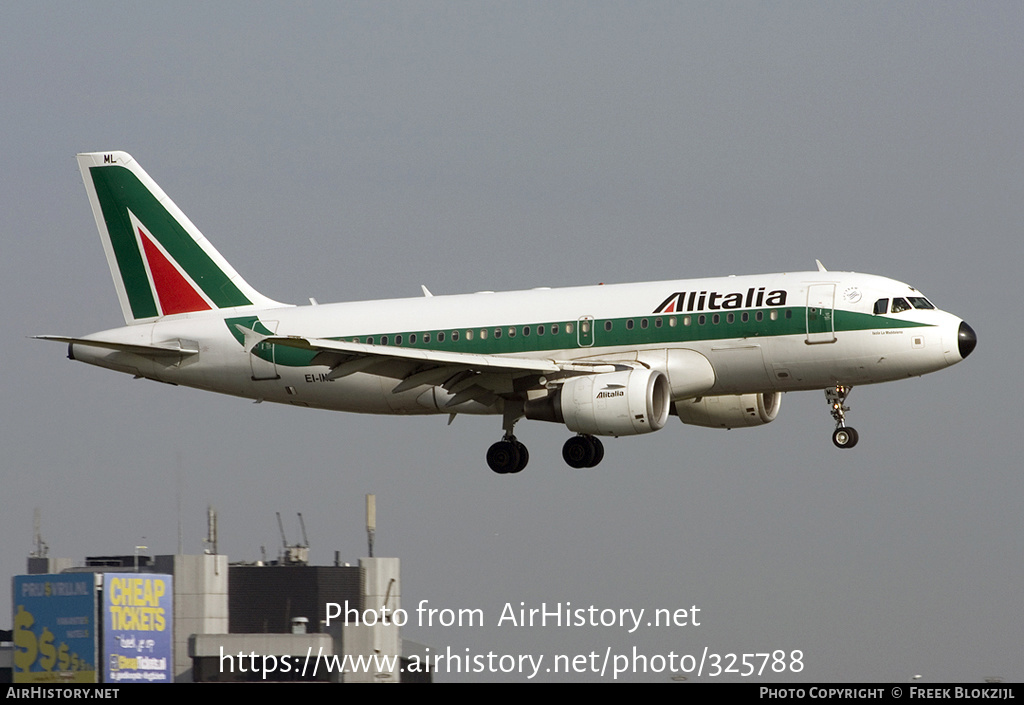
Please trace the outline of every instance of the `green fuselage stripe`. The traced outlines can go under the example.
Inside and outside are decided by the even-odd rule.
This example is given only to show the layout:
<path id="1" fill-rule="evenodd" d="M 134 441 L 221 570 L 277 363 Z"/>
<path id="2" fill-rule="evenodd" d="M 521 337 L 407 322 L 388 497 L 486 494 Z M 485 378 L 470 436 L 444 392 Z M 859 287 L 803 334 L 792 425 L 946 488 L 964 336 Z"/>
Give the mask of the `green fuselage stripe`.
<path id="1" fill-rule="evenodd" d="M 594 350 L 597 356 L 601 349 L 611 347 L 642 347 L 684 344 L 719 340 L 746 339 L 806 335 L 808 310 L 802 307 L 785 307 L 723 312 L 640 316 L 631 318 L 595 319 L 470 328 L 390 332 L 332 338 L 339 341 L 397 347 L 480 354 L 539 353 L 565 349 Z M 833 314 L 834 332 L 921 327 L 928 324 L 884 316 L 836 310 Z M 307 366 L 316 354 L 285 346 L 254 350 L 263 359 L 287 366 Z M 258 325 L 257 332 L 270 334 L 253 316 L 242 319 L 227 319 L 233 334 L 242 343 L 242 336 L 231 323 L 239 323 L 248 328 Z M 585 322 L 592 326 L 589 336 L 579 336 L 579 326 Z M 481 330 L 486 330 L 487 338 L 481 338 Z M 557 326 L 558 334 L 551 333 L 553 326 Z M 500 338 L 494 335 L 500 329 Z M 543 326 L 544 334 L 538 332 Z"/>

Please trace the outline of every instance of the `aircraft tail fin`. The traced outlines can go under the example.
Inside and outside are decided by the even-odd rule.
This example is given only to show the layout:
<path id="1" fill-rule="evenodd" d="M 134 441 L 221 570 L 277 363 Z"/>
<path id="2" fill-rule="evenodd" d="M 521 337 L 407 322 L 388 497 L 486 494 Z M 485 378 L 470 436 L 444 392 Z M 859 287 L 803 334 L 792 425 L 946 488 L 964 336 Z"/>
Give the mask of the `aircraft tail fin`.
<path id="1" fill-rule="evenodd" d="M 78 154 L 77 159 L 127 324 L 147 322 L 168 316 L 212 310 L 254 306 L 271 307 L 284 305 L 260 294 L 243 279 L 134 159 L 125 152 L 112 151 Z"/>

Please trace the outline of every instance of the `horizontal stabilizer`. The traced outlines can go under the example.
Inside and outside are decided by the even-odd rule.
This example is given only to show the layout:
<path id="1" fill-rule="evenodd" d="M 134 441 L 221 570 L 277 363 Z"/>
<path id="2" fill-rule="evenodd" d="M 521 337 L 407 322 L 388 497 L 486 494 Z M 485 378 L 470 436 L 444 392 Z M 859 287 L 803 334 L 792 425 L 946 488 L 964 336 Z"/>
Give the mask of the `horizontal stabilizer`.
<path id="1" fill-rule="evenodd" d="M 132 344 L 110 341 L 57 336 L 41 335 L 32 337 L 36 339 L 48 340 L 70 344 L 96 347 L 131 353 L 150 358 L 169 357 L 177 357 L 183 355 L 193 355 L 199 353 L 198 344 L 193 341 L 184 341 L 178 340 L 159 345 L 148 345 Z"/>

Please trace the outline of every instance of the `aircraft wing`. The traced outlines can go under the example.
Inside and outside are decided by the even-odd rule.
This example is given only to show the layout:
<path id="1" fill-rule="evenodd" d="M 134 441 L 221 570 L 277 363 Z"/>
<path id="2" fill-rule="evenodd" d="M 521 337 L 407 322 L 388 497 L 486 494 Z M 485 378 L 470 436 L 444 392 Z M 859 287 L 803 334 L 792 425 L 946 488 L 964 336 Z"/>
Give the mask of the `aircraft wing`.
<path id="1" fill-rule="evenodd" d="M 400 366 L 399 382 L 392 391 L 398 393 L 423 385 L 440 385 L 455 396 L 447 404 L 451 406 L 471 399 L 484 403 L 493 403 L 495 397 L 516 391 L 515 379 L 546 376 L 552 378 L 614 371 L 622 365 L 596 361 L 559 361 L 547 358 L 483 355 L 424 349 L 355 343 L 327 339 L 296 336 L 261 336 L 258 342 L 317 352 L 315 363 L 332 367 L 328 378 L 335 379 L 390 362 L 405 362 L 413 364 Z"/>
<path id="2" fill-rule="evenodd" d="M 537 358 L 522 358 L 472 354 L 390 346 L 353 343 L 324 339 L 289 336 L 271 336 L 260 339 L 260 342 L 306 350 L 322 352 L 331 352 L 360 357 L 370 357 L 399 359 L 469 367 L 479 369 L 533 372 L 558 372 L 561 368 L 552 360 Z"/>

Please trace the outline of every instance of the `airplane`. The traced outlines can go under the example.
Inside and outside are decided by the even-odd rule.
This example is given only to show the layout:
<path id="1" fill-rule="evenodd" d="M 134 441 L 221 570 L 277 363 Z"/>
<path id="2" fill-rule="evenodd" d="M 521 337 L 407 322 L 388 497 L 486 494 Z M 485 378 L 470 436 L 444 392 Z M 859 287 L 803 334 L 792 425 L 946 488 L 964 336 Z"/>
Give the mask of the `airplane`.
<path id="1" fill-rule="evenodd" d="M 114 151 L 78 154 L 78 162 L 127 326 L 80 337 L 35 336 L 68 344 L 68 358 L 149 379 L 253 399 L 313 408 L 376 414 L 448 414 L 494 414 L 502 417 L 503 438 L 489 447 L 485 460 L 495 473 L 514 474 L 526 467 L 530 453 L 512 432 L 522 418 L 563 424 L 573 434 L 563 445 L 563 460 L 573 468 L 594 467 L 605 457 L 601 438 L 640 435 L 664 429 L 672 414 L 685 424 L 725 429 L 761 426 L 777 418 L 783 392 L 823 389 L 835 424 L 832 441 L 840 449 L 854 448 L 860 435 L 846 424 L 846 399 L 852 387 L 919 376 L 960 362 L 973 352 L 978 338 L 966 321 L 939 309 L 913 286 L 880 276 L 828 270 L 817 261 L 817 271 L 436 296 L 423 286 L 423 297 L 303 306 L 280 303 L 261 294 L 245 281 L 128 153 Z"/>

